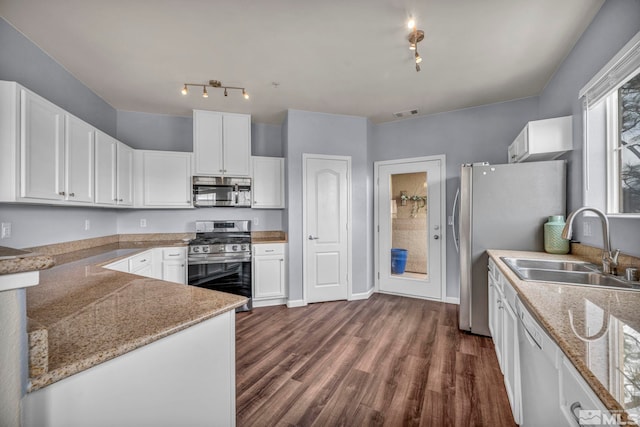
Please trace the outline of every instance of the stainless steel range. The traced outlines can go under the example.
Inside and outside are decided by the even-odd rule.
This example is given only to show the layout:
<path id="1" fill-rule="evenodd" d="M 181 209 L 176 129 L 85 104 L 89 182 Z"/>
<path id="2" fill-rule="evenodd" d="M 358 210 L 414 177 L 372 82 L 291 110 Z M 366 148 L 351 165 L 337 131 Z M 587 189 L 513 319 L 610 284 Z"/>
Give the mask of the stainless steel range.
<path id="1" fill-rule="evenodd" d="M 188 257 L 188 281 L 189 285 L 245 296 L 249 299 L 248 303 L 236 309 L 236 311 L 248 311 L 252 309 L 251 262 L 251 222 L 246 220 L 230 220 L 228 221 L 196 221 L 196 238 L 190 242 Z"/>

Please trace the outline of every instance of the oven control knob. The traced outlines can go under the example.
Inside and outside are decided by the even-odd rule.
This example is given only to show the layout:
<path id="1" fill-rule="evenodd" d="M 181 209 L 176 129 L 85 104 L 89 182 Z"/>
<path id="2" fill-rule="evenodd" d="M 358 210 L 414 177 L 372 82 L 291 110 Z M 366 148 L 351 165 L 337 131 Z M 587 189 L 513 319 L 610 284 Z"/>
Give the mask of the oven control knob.
<path id="1" fill-rule="evenodd" d="M 248 245 L 244 244 L 242 246 L 242 250 L 244 251 L 248 250 Z"/>
<path id="2" fill-rule="evenodd" d="M 232 248 L 233 251 L 238 251 L 238 247 L 237 245 L 233 245 Z"/>
<path id="3" fill-rule="evenodd" d="M 203 252 L 209 252 L 210 250 L 209 246 L 204 246 L 202 249 Z"/>
<path id="4" fill-rule="evenodd" d="M 200 247 L 196 246 L 192 248 L 192 251 L 197 253 L 198 252 L 200 251 Z"/>

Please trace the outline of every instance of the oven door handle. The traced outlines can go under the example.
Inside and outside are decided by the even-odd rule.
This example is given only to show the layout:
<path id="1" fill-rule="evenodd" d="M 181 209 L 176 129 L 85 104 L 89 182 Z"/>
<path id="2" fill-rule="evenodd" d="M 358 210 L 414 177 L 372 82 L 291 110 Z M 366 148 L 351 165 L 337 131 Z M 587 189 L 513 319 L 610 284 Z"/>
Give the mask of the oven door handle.
<path id="1" fill-rule="evenodd" d="M 244 257 L 232 258 L 226 257 L 214 258 L 208 257 L 210 258 L 196 258 L 188 257 L 188 264 L 191 265 L 214 264 L 236 263 L 239 262 L 251 262 L 251 256 L 242 256 Z"/>

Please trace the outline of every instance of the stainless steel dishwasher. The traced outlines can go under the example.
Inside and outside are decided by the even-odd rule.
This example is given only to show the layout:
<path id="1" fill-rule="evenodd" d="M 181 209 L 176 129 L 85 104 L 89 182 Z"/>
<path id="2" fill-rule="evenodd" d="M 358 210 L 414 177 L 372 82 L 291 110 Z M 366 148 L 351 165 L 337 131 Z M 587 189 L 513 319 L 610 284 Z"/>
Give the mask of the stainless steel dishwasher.
<path id="1" fill-rule="evenodd" d="M 516 303 L 516 310 L 518 318 L 518 333 L 520 360 L 520 371 L 522 406 L 522 414 L 521 427 L 537 427 L 562 426 L 568 424 L 560 408 L 560 396 L 558 383 L 559 373 L 558 369 L 561 351 L 554 341 L 549 337 L 520 300 L 518 297 Z"/>

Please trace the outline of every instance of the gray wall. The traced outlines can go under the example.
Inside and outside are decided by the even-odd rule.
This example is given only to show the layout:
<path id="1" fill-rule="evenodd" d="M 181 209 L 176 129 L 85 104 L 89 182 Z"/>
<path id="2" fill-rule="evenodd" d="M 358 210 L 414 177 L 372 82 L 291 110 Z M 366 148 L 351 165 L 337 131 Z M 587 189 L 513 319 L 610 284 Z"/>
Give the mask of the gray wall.
<path id="1" fill-rule="evenodd" d="M 569 161 L 568 192 L 569 210 L 573 210 L 583 205 L 582 187 L 583 183 L 583 126 L 581 101 L 577 98 L 579 90 L 640 30 L 640 0 L 616 0 L 606 2 L 541 94 L 539 102 L 539 119 L 567 115 L 573 115 L 574 150 L 564 157 Z M 640 256 L 640 218 L 610 218 L 613 248 L 619 248 L 625 253 Z M 573 237 L 592 246 L 603 247 L 599 221 L 595 218 L 587 218 L 583 220 L 593 222 L 591 238 L 582 234 L 582 221 L 577 221 L 578 231 Z"/>
<path id="2" fill-rule="evenodd" d="M 0 80 L 15 81 L 110 135 L 116 137 L 116 110 L 108 104 L 67 71 L 59 64 L 14 28 L 4 19 L 0 18 Z"/>
<path id="3" fill-rule="evenodd" d="M 302 186 L 303 176 L 303 166 L 302 157 L 303 153 L 331 155 L 351 156 L 352 178 L 352 281 L 354 294 L 365 292 L 372 287 L 371 277 L 372 265 L 370 255 L 370 246 L 369 201 L 367 183 L 368 178 L 367 151 L 367 120 L 361 117 L 345 116 L 294 110 L 289 110 L 287 114 L 287 129 L 285 133 L 285 150 L 287 161 L 287 219 L 289 238 L 289 300 L 301 300 L 303 296 L 302 254 L 303 250 Z"/>
<path id="4" fill-rule="evenodd" d="M 538 98 L 528 98 L 519 100 L 422 117 L 412 118 L 373 126 L 370 142 L 369 174 L 373 174 L 373 162 L 378 161 L 446 154 L 446 213 L 450 215 L 456 190 L 459 185 L 460 164 L 477 162 L 506 163 L 508 146 L 529 120 L 535 118 L 538 106 Z M 457 298 L 459 294 L 459 260 L 454 246 L 451 228 L 447 227 L 446 233 L 447 239 L 447 297 Z"/>
<path id="5" fill-rule="evenodd" d="M 191 117 L 184 117 L 125 111 L 118 110 L 117 115 L 117 139 L 130 146 L 137 149 L 175 151 L 189 152 L 193 151 L 193 121 Z"/>

